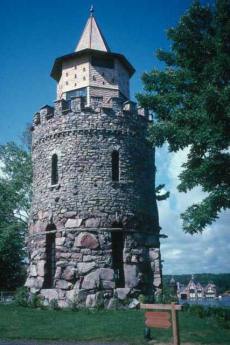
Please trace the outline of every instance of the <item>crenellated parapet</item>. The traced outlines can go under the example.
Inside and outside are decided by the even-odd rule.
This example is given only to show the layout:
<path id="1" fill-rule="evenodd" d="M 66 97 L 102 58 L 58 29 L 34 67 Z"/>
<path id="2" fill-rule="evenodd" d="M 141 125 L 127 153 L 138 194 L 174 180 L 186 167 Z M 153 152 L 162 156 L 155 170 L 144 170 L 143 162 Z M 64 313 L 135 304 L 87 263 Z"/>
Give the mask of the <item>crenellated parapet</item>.
<path id="1" fill-rule="evenodd" d="M 145 120 L 149 121 L 149 115 L 147 110 L 142 108 L 138 106 L 135 102 L 129 101 L 122 102 L 120 98 L 112 98 L 108 104 L 98 103 L 94 103 L 90 106 L 86 105 L 84 97 L 75 97 L 68 101 L 62 99 L 54 102 L 54 107 L 47 105 L 43 106 L 40 110 L 34 114 L 33 121 L 33 127 L 41 125 L 45 125 L 50 119 L 55 118 L 62 116 L 66 116 L 68 113 L 77 114 L 84 112 L 94 114 L 101 113 L 105 112 L 113 114 L 113 116 L 130 116 L 128 115 L 137 116 L 141 116 Z M 141 119 L 138 120 L 142 121 Z"/>

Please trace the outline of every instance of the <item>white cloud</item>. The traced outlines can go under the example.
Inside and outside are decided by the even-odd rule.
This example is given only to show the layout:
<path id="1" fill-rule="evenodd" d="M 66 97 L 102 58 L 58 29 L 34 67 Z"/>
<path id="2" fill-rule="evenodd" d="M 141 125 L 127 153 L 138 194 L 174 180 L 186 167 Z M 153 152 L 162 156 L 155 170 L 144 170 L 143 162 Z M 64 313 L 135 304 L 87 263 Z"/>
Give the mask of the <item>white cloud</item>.
<path id="1" fill-rule="evenodd" d="M 4 172 L 3 174 L 2 168 L 4 167 L 4 163 L 3 165 L 2 161 L 0 161 L 0 178 L 3 177 L 4 177 Z"/>
<path id="2" fill-rule="evenodd" d="M 230 233 L 229 224 L 230 212 L 224 212 L 220 215 L 219 219 L 204 231 L 203 234 L 193 235 L 185 234 L 182 229 L 182 223 L 179 215 L 189 206 L 194 203 L 201 201 L 205 195 L 199 187 L 195 188 L 191 191 L 187 193 L 179 193 L 176 187 L 179 181 L 178 176 L 182 169 L 181 165 L 185 162 L 188 150 L 175 153 L 168 153 L 166 146 L 157 151 L 156 156 L 157 172 L 158 170 L 157 182 L 162 183 L 166 182 L 166 189 L 170 191 L 170 198 L 164 201 L 158 202 L 160 220 L 160 224 L 162 228 L 162 233 L 167 234 L 169 239 L 162 240 L 161 246 L 162 258 L 164 261 L 163 273 L 167 274 L 194 273 L 211 272 L 215 273 L 222 272 L 229 272 Z"/>

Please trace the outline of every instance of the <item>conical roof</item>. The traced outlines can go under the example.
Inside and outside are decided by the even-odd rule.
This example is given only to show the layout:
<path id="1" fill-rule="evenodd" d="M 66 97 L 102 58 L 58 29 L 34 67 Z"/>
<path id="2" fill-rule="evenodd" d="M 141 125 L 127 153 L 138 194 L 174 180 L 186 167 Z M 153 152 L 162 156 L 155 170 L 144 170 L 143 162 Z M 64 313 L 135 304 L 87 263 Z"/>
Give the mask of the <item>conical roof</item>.
<path id="1" fill-rule="evenodd" d="M 75 50 L 77 52 L 78 52 L 85 49 L 90 49 L 97 50 L 105 52 L 109 52 L 110 50 L 106 41 L 102 34 L 100 29 L 93 15 L 93 8 L 91 8 L 90 12 L 90 16 L 87 21 L 86 25 L 82 34 L 79 42 Z"/>

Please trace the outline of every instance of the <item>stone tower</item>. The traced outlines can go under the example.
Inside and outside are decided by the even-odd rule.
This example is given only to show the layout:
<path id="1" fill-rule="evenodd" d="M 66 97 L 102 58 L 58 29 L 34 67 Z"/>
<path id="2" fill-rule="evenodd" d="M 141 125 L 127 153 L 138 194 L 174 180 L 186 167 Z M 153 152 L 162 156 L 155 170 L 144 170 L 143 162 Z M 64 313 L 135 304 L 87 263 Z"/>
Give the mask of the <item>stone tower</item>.
<path id="1" fill-rule="evenodd" d="M 29 227 L 28 246 L 30 261 L 26 285 L 32 293 L 37 293 L 43 297 L 46 304 L 55 298 L 61 307 L 67 306 L 69 302 L 74 300 L 88 307 L 99 305 L 111 306 L 115 300 L 138 297 L 139 294 L 150 295 L 160 291 L 161 283 L 159 240 L 159 229 L 154 191 L 154 153 L 146 138 L 146 132 L 149 121 L 148 114 L 129 99 L 129 81 L 135 70 L 123 55 L 111 52 L 98 26 L 91 10 L 89 19 L 74 53 L 57 58 L 52 69 L 51 75 L 57 82 L 57 98 L 53 107 L 45 105 L 34 116 L 32 129 L 33 197 Z"/>

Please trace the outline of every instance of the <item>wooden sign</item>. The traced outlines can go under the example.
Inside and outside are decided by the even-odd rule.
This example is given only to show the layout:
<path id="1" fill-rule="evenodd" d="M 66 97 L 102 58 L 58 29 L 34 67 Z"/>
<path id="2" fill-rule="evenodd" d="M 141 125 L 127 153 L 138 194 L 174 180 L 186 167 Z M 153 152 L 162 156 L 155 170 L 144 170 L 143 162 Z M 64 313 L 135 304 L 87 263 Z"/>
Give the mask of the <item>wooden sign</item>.
<path id="1" fill-rule="evenodd" d="M 145 315 L 146 320 L 145 321 L 145 325 L 150 328 L 167 328 L 171 327 L 171 322 L 169 321 L 170 317 L 171 316 L 169 312 L 146 312 Z"/>
<path id="2" fill-rule="evenodd" d="M 145 331 L 146 337 L 150 337 L 150 328 L 167 328 L 172 327 L 173 333 L 173 345 L 180 345 L 179 331 L 179 327 L 177 311 L 181 310 L 183 306 L 179 305 L 174 304 L 176 303 L 173 303 L 169 304 L 141 304 L 140 307 L 141 309 L 164 310 L 165 310 L 166 311 L 147 312 L 145 314 L 145 324 L 147 327 Z M 170 311 L 171 312 L 167 312 L 166 310 Z"/>

